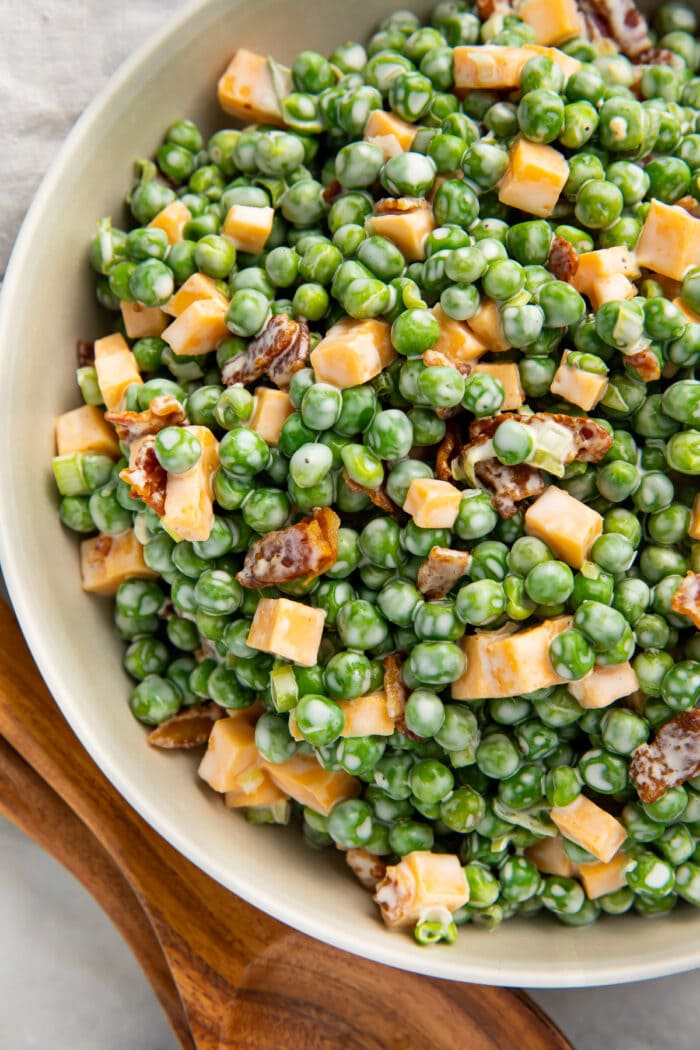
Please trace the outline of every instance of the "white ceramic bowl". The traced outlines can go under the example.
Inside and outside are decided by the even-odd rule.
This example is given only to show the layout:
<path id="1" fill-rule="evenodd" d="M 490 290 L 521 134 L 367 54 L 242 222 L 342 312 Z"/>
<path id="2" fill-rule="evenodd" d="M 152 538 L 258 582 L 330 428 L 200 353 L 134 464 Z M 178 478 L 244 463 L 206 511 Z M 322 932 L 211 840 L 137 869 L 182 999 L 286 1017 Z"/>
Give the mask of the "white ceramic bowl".
<path id="1" fill-rule="evenodd" d="M 556 987 L 616 983 L 680 972 L 700 965 L 700 912 L 687 908 L 651 923 L 632 915 L 573 930 L 548 919 L 509 922 L 492 934 L 466 926 L 453 948 L 421 949 L 406 935 L 385 930 L 368 895 L 356 884 L 336 854 L 311 852 L 292 829 L 255 828 L 225 809 L 218 798 L 197 782 L 191 756 L 151 751 L 125 703 L 129 685 L 121 666 L 122 645 L 112 628 L 110 602 L 85 595 L 80 588 L 76 542 L 59 525 L 50 467 L 53 416 L 79 403 L 74 382 L 75 339 L 102 335 L 85 251 L 98 217 L 112 213 L 118 219 L 134 156 L 153 154 L 165 127 L 180 115 L 195 118 L 209 131 L 226 124 L 215 103 L 215 82 L 233 50 L 241 44 L 287 61 L 306 46 L 327 52 L 345 39 L 362 39 L 383 16 L 400 6 L 398 0 L 322 0 L 199 0 L 124 66 L 78 122 L 44 182 L 25 221 L 5 280 L 0 321 L 0 479 L 0 555 L 15 608 L 37 663 L 70 724 L 102 770 L 142 816 L 188 858 L 232 891 L 291 926 L 346 950 L 391 965 L 444 978 L 501 985 Z M 423 0 L 411 6 L 426 13 L 430 6 Z"/>

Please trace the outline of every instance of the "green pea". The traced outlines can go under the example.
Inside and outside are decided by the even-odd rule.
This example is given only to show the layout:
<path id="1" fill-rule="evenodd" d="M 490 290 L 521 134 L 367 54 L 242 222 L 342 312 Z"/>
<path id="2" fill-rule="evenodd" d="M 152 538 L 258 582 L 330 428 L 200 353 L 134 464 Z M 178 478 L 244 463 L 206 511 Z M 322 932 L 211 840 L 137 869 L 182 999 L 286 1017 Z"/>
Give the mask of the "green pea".
<path id="1" fill-rule="evenodd" d="M 458 679 L 463 672 L 465 665 L 465 658 L 461 649 L 451 641 L 429 641 L 418 644 L 411 652 L 408 659 L 408 668 L 419 684 L 430 686 L 445 686 Z"/>
<path id="2" fill-rule="evenodd" d="M 481 740 L 476 752 L 476 760 L 478 768 L 487 776 L 500 781 L 512 776 L 520 766 L 520 757 L 517 749 L 511 739 L 503 733 L 493 733 Z"/>
<path id="3" fill-rule="evenodd" d="M 421 688 L 413 691 L 409 696 L 406 703 L 405 718 L 407 728 L 418 736 L 428 738 L 435 736 L 441 729 L 445 721 L 446 713 L 445 705 L 435 693 L 429 690 Z"/>
<path id="4" fill-rule="evenodd" d="M 267 468 L 270 462 L 270 452 L 266 443 L 256 432 L 243 427 L 239 427 L 228 432 L 222 439 L 219 449 L 221 465 L 227 472 L 237 477 L 248 478 Z"/>
<path id="5" fill-rule="evenodd" d="M 525 579 L 525 589 L 529 597 L 538 604 L 551 605 L 559 604 L 567 601 L 573 589 L 574 583 L 573 573 L 569 566 L 562 562 L 554 560 L 547 560 L 532 568 Z"/>
<path id="6" fill-rule="evenodd" d="M 517 114 L 520 130 L 527 139 L 540 143 L 551 143 L 559 136 L 564 123 L 565 108 L 559 94 L 546 88 L 537 88 L 524 94 L 518 106 Z"/>
<path id="7" fill-rule="evenodd" d="M 585 303 L 579 293 L 570 285 L 562 281 L 549 281 L 540 288 L 538 295 L 538 303 L 544 314 L 544 324 L 549 327 L 560 328 L 576 325 L 583 317 L 585 312 Z"/>
<path id="8" fill-rule="evenodd" d="M 175 715 L 180 707 L 180 694 L 176 687 L 166 679 L 156 674 L 147 674 L 139 683 L 130 694 L 129 705 L 133 715 L 140 721 L 147 725 L 159 725 Z"/>
<path id="9" fill-rule="evenodd" d="M 669 653 L 659 650 L 648 649 L 635 655 L 633 662 L 633 667 L 639 683 L 640 689 L 652 696 L 660 696 L 663 681 L 666 674 L 675 662 Z"/>
<path id="10" fill-rule="evenodd" d="M 569 629 L 554 637 L 549 646 L 549 658 L 553 668 L 560 677 L 570 680 L 576 680 L 585 676 L 593 667 L 595 660 L 595 653 L 582 633 L 575 629 Z"/>
<path id="11" fill-rule="evenodd" d="M 330 814 L 328 821 L 328 831 L 334 841 L 337 845 L 347 849 L 363 845 L 369 841 L 373 830 L 372 812 L 367 803 L 360 799 L 350 799 L 336 804 Z"/>
<path id="12" fill-rule="evenodd" d="M 468 228 L 474 223 L 479 213 L 479 202 L 475 192 L 465 183 L 454 179 L 444 181 L 437 191 L 433 199 L 433 211 L 436 221 L 441 225 L 452 223 Z"/>

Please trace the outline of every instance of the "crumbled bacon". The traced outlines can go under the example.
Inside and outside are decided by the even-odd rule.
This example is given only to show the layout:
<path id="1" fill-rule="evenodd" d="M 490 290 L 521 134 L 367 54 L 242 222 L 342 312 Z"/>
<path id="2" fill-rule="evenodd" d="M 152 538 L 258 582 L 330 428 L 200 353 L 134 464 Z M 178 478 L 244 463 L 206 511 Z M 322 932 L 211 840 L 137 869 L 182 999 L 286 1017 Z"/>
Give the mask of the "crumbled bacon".
<path id="1" fill-rule="evenodd" d="M 552 241 L 546 263 L 547 269 L 559 280 L 570 283 L 578 270 L 579 262 L 579 256 L 572 244 L 564 238 L 555 235 Z"/>
<path id="2" fill-rule="evenodd" d="M 331 567 L 337 558 L 337 536 L 340 519 L 329 507 L 314 511 L 313 516 L 286 528 L 267 533 L 253 542 L 246 555 L 243 568 L 237 575 L 237 579 L 244 587 L 255 589 L 300 579 L 308 583 Z"/>
<path id="3" fill-rule="evenodd" d="M 342 476 L 345 483 L 351 491 L 365 494 L 374 505 L 400 522 L 404 521 L 405 517 L 400 507 L 397 506 L 389 496 L 384 483 L 372 488 L 364 486 L 352 479 L 346 470 L 344 470 Z"/>
<path id="4" fill-rule="evenodd" d="M 515 5 L 513 0 L 477 0 L 476 6 L 477 14 L 482 21 L 485 21 L 494 14 L 499 14 L 504 16 L 515 13 Z"/>
<path id="5" fill-rule="evenodd" d="M 688 617 L 699 630 L 700 628 L 700 574 L 688 572 L 673 596 L 671 602 L 671 607 L 674 612 Z"/>
<path id="6" fill-rule="evenodd" d="M 651 803 L 662 797 L 670 789 L 700 774 L 700 709 L 693 709 L 681 713 L 662 726 L 652 742 L 643 744 L 632 753 L 629 769 L 630 778 L 635 782 L 639 797 L 643 803 Z"/>
<path id="7" fill-rule="evenodd" d="M 578 6 L 583 18 L 587 36 L 594 42 L 603 39 L 612 39 L 624 54 L 633 60 L 641 61 L 652 47 L 647 22 L 637 8 L 634 0 L 578 0 Z"/>
<path id="8" fill-rule="evenodd" d="M 340 182 L 336 179 L 332 179 L 330 183 L 324 188 L 321 194 L 322 200 L 327 206 L 331 206 L 334 202 L 343 192 L 343 188 Z"/>
<path id="9" fill-rule="evenodd" d="M 375 890 L 379 882 L 386 876 L 386 862 L 378 856 L 361 847 L 353 847 L 345 851 L 345 860 L 351 870 L 365 888 L 371 891 Z"/>
<path id="10" fill-rule="evenodd" d="M 420 566 L 417 578 L 417 587 L 428 599 L 444 598 L 450 591 L 458 580 L 467 572 L 472 557 L 469 552 L 436 546 L 431 549 L 428 557 Z"/>
<path id="11" fill-rule="evenodd" d="M 544 477 L 541 471 L 527 464 L 521 464 L 514 466 L 505 466 L 496 457 L 476 463 L 475 474 L 493 494 L 493 505 L 500 517 L 506 519 L 514 516 L 519 510 L 518 504 L 527 499 L 538 496 L 544 491 L 545 486 Z"/>
<path id="12" fill-rule="evenodd" d="M 76 350 L 78 367 L 84 367 L 93 365 L 95 360 L 94 341 L 80 339 L 76 341 Z"/>
<path id="13" fill-rule="evenodd" d="M 697 218 L 700 217 L 700 205 L 695 198 L 688 194 L 679 199 L 676 204 L 681 207 L 692 215 Z M 658 63 L 661 64 L 668 64 L 666 63 Z"/>
<path id="14" fill-rule="evenodd" d="M 433 367 L 438 366 L 455 368 L 462 374 L 466 376 L 470 374 L 473 370 L 473 366 L 470 362 L 460 361 L 455 358 L 450 358 L 449 355 L 434 349 L 429 349 L 423 353 L 422 358 L 423 362 L 426 367 Z"/>
<path id="15" fill-rule="evenodd" d="M 447 426 L 445 434 L 437 450 L 435 468 L 435 476 L 440 480 L 445 480 L 450 481 L 454 480 L 451 468 L 451 461 L 461 448 L 461 442 L 458 430 L 456 424 L 452 423 Z"/>
<path id="16" fill-rule="evenodd" d="M 401 674 L 402 663 L 401 659 L 397 653 L 392 653 L 383 658 L 384 678 L 384 689 L 387 699 L 387 714 L 395 721 L 403 719 L 408 692 Z"/>
<path id="17" fill-rule="evenodd" d="M 652 47 L 637 56 L 637 63 L 647 65 L 673 65 L 674 59 L 674 55 L 670 50 L 665 48 Z"/>
<path id="18" fill-rule="evenodd" d="M 627 354 L 624 359 L 626 364 L 634 368 L 642 381 L 646 383 L 655 381 L 659 379 L 661 374 L 661 369 L 658 359 L 654 353 L 650 348 L 645 348 L 633 354 Z"/>
<path id="19" fill-rule="evenodd" d="M 422 198 L 406 197 L 396 198 L 390 197 L 380 199 L 375 206 L 375 214 L 379 215 L 386 214 L 401 214 L 430 209 L 428 202 Z"/>
<path id="20" fill-rule="evenodd" d="M 113 411 L 105 413 L 105 419 L 114 425 L 120 440 L 129 443 L 150 434 L 155 434 L 166 427 L 183 425 L 187 424 L 187 416 L 181 403 L 171 395 L 161 395 L 154 398 L 148 409 L 140 412 L 128 411 Z"/>
<path id="21" fill-rule="evenodd" d="M 222 372 L 222 380 L 228 386 L 238 383 L 248 384 L 266 374 L 280 388 L 288 387 L 293 374 L 305 366 L 309 351 L 309 327 L 303 319 L 295 320 L 283 313 L 271 317 L 262 332 L 249 343 L 245 351 L 225 363 Z"/>
<path id="22" fill-rule="evenodd" d="M 198 747 L 207 743 L 214 723 L 225 715 L 225 711 L 212 701 L 186 708 L 158 726 L 148 735 L 147 742 L 152 746 L 164 749 L 188 749 Z"/>
<path id="23" fill-rule="evenodd" d="M 501 413 L 495 416 L 472 421 L 469 430 L 470 443 L 474 443 L 482 439 L 491 438 L 500 424 L 509 418 L 528 426 L 534 422 L 554 422 L 570 431 L 574 441 L 574 447 L 566 463 L 574 461 L 585 462 L 598 462 L 605 455 L 612 445 L 612 435 L 599 424 L 586 416 L 572 416 L 556 413 L 535 413 L 528 415 L 522 415 L 515 413 Z"/>
<path id="24" fill-rule="evenodd" d="M 140 499 L 160 516 L 164 515 L 167 480 L 167 473 L 158 461 L 155 452 L 155 438 L 150 434 L 136 442 L 131 449 L 129 467 L 122 470 L 119 475 L 121 479 L 131 486 L 131 496 Z"/>

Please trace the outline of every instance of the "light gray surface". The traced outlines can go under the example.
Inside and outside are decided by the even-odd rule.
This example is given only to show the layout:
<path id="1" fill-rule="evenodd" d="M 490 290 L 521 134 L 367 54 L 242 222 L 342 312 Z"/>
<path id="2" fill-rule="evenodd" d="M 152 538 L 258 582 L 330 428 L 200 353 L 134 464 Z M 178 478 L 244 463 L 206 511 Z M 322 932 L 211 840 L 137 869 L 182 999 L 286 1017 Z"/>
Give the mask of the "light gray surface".
<path id="1" fill-rule="evenodd" d="M 4 990 L 0 1007 L 0 1047 L 23 1049 L 51 1044 L 57 1050 L 171 1050 L 175 1044 L 142 977 L 119 938 L 83 891 L 48 858 L 16 831 L 0 821 L 0 986 Z M 30 197 L 71 123 L 123 58 L 171 12 L 182 5 L 182 0 L 137 0 L 114 6 L 95 0 L 68 5 L 64 0 L 0 0 L 0 95 L 4 113 L 0 126 L 0 155 L 3 159 L 0 183 L 0 276 L 4 271 L 9 250 Z M 700 1025 L 700 979 L 694 974 L 619 988 L 536 993 L 536 997 L 581 1050 L 690 1050 L 698 1046 Z"/>

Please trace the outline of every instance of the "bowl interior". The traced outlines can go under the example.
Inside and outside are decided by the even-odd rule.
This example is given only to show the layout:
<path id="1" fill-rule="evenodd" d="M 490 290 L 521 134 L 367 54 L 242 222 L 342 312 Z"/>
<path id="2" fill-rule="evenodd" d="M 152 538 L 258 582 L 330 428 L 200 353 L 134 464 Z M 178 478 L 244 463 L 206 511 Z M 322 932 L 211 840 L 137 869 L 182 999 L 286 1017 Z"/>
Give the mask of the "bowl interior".
<path id="1" fill-rule="evenodd" d="M 569 929 L 546 920 L 512 921 L 493 934 L 466 927 L 454 948 L 427 951 L 416 946 L 410 937 L 385 931 L 368 896 L 354 881 L 337 855 L 312 853 L 293 830 L 255 828 L 222 807 L 220 800 L 198 783 L 192 756 L 156 753 L 145 746 L 143 729 L 130 716 L 126 701 L 128 682 L 121 666 L 122 647 L 112 628 L 109 601 L 84 595 L 80 588 L 77 545 L 59 525 L 49 464 L 53 449 L 53 416 L 80 403 L 74 382 L 75 340 L 103 335 L 105 321 L 95 306 L 85 250 L 97 219 L 104 214 L 119 216 L 134 157 L 152 155 L 168 122 L 184 115 L 193 118 L 209 131 L 226 123 L 215 104 L 215 82 L 233 50 L 241 44 L 287 61 L 306 46 L 327 52 L 345 39 L 362 39 L 382 17 L 398 6 L 397 0 L 325 0 L 322 6 L 303 0 L 201 0 L 123 68 L 75 128 L 34 203 L 16 247 L 3 292 L 0 325 L 0 415 L 6 427 L 0 446 L 2 563 L 20 620 L 46 681 L 77 734 L 108 777 L 146 820 L 195 863 L 242 897 L 297 928 L 354 953 L 403 968 L 447 978 L 496 984 L 558 987 L 621 982 L 680 971 L 700 964 L 700 913 L 687 908 L 650 924 L 634 917 L 603 921 L 588 929 Z M 426 13 L 430 6 L 422 2 L 413 8 Z"/>

